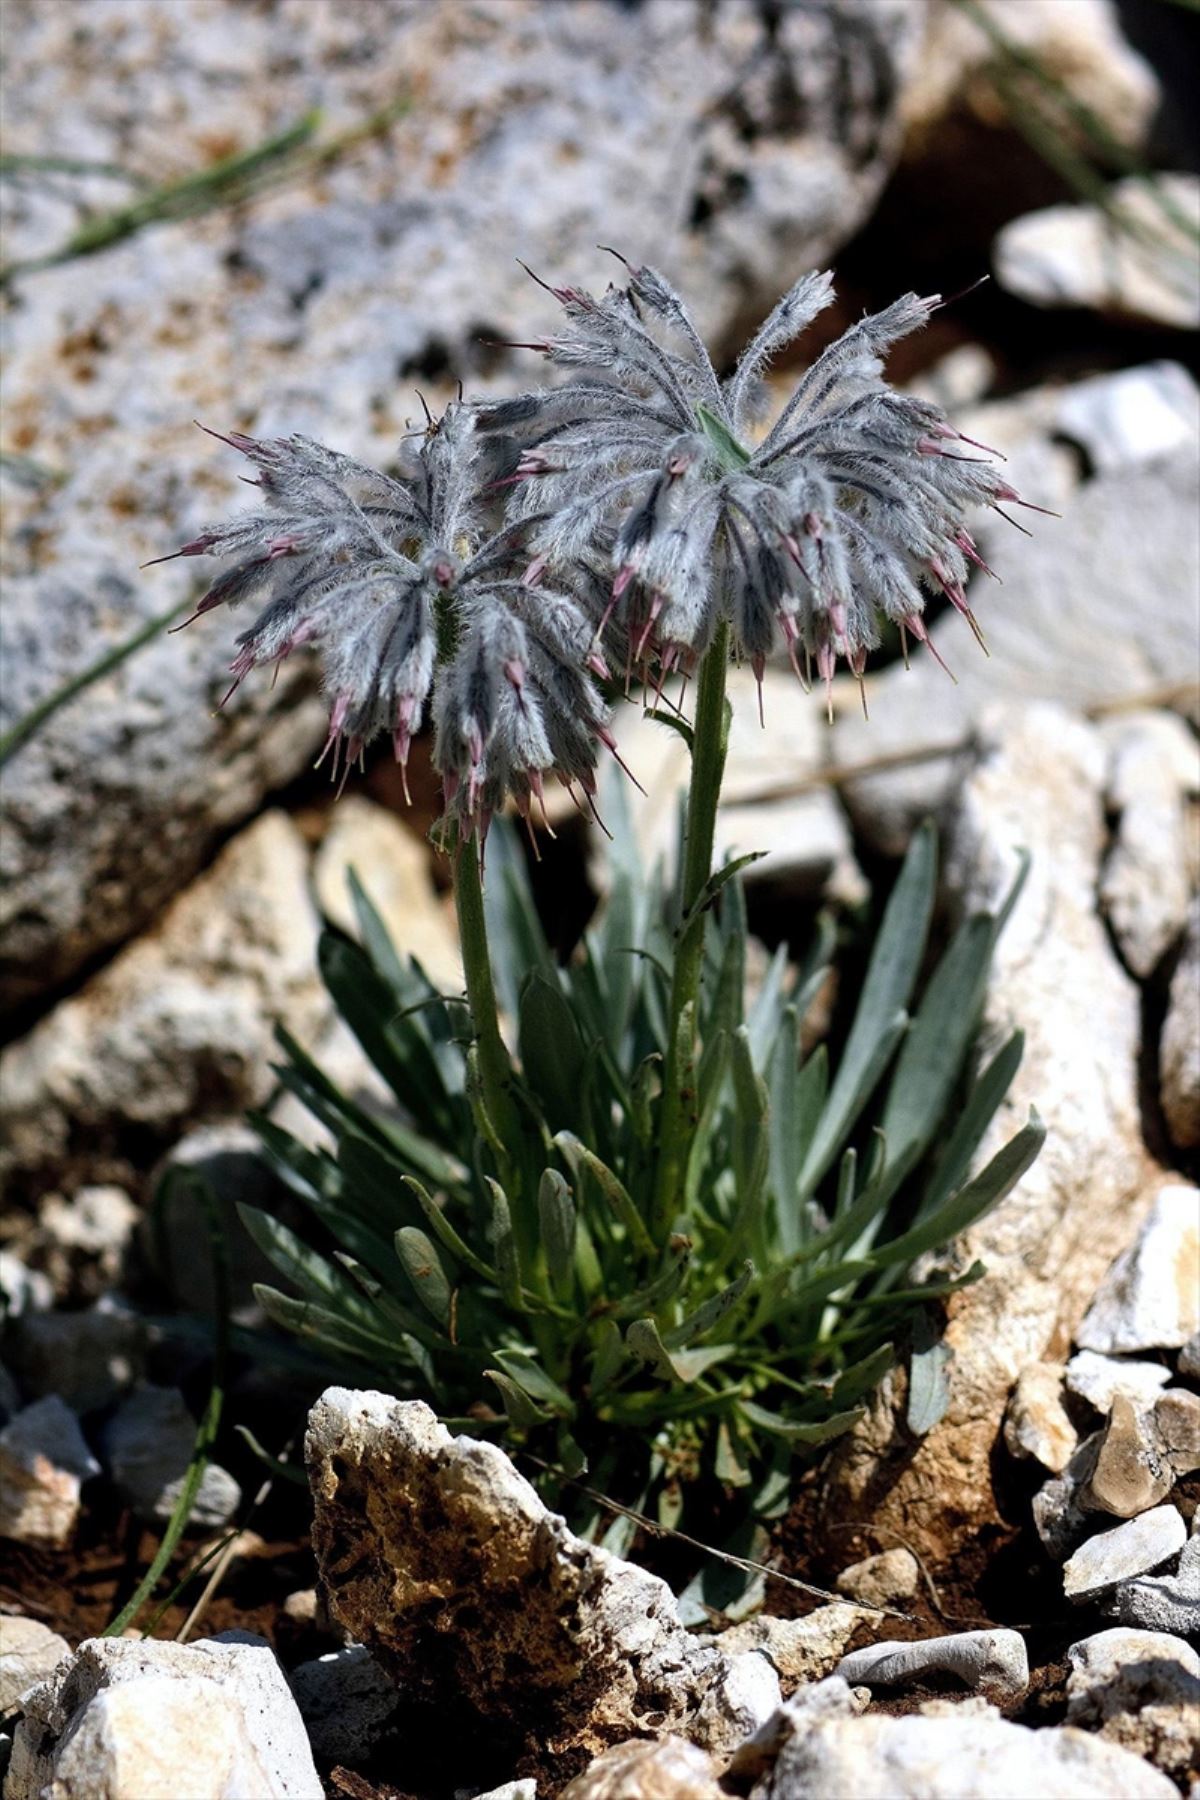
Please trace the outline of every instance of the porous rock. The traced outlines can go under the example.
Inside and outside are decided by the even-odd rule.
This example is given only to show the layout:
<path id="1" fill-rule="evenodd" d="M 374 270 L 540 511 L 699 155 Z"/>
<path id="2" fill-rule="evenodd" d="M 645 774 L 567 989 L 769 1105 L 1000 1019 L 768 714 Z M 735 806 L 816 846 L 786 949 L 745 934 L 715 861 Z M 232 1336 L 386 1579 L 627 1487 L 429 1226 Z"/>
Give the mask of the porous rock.
<path id="1" fill-rule="evenodd" d="M 1185 931 L 1189 909 L 1188 801 L 1200 784 L 1200 764 L 1195 737 L 1179 716 L 1161 710 L 1120 714 L 1100 726 L 1112 752 L 1106 799 L 1116 822 L 1114 839 L 1101 875 L 1100 898 L 1127 968 L 1139 979 L 1146 980 Z"/>
<path id="2" fill-rule="evenodd" d="M 1004 1424 L 1004 1439 L 1010 1453 L 1019 1458 L 1032 1458 L 1054 1474 L 1065 1468 L 1078 1443 L 1078 1434 L 1064 1406 L 1062 1393 L 1064 1372 L 1062 1364 L 1031 1363 L 1021 1372 L 1009 1401 Z"/>
<path id="3" fill-rule="evenodd" d="M 1131 1753 L 1075 1728 L 1034 1730 L 1002 1720 L 968 1715 L 896 1718 L 873 1716 L 816 1724 L 784 1745 L 772 1773 L 752 1789 L 752 1800 L 1011 1800 L 1015 1794 L 1037 1795 L 1040 1800 L 1175 1800 L 1176 1790 L 1167 1777 Z"/>
<path id="4" fill-rule="evenodd" d="M 1087 1539 L 1063 1566 L 1064 1593 L 1069 1600 L 1080 1602 L 1094 1597 L 1123 1583 L 1159 1569 L 1182 1549 L 1188 1537 L 1182 1516 L 1173 1505 L 1160 1505 L 1114 1528 Z"/>
<path id="5" fill-rule="evenodd" d="M 834 1672 L 852 1686 L 887 1687 L 919 1683 L 930 1673 L 947 1672 L 962 1680 L 968 1688 L 1006 1699 L 1018 1698 L 1029 1686 L 1029 1663 L 1024 1641 L 1018 1632 L 1004 1628 L 960 1633 L 911 1642 L 880 1642 L 860 1649 L 844 1657 Z"/>
<path id="6" fill-rule="evenodd" d="M 1102 1605 L 1108 1615 L 1127 1625 L 1192 1638 L 1200 1637 L 1200 1537 L 1193 1535 L 1185 1545 L 1174 1572 L 1155 1576 L 1144 1576 L 1124 1582 L 1102 1598 Z"/>
<path id="7" fill-rule="evenodd" d="M 1103 1737 L 1139 1754 L 1174 1776 L 1185 1776 L 1196 1750 L 1196 1729 L 1200 1716 L 1200 1658 L 1193 1647 L 1178 1637 L 1160 1632 L 1113 1628 L 1082 1639 L 1068 1649 L 1067 1724 L 1099 1730 Z"/>
<path id="8" fill-rule="evenodd" d="M 821 1606 L 799 1619 L 782 1619 L 760 1614 L 733 1626 L 717 1640 L 722 1651 L 731 1655 L 746 1651 L 759 1651 L 775 1668 L 782 1682 L 789 1686 L 818 1680 L 830 1674 L 857 1627 L 870 1615 L 854 1604 L 835 1603 Z"/>
<path id="9" fill-rule="evenodd" d="M 145 1383 L 129 1396 L 104 1431 L 104 1451 L 115 1486 L 137 1517 L 147 1522 L 168 1520 L 177 1504 L 194 1450 L 197 1423 L 177 1389 Z M 228 1523 L 241 1501 L 241 1490 L 235 1479 L 218 1464 L 210 1461 L 205 1469 L 188 1520 L 193 1528 L 219 1529 Z"/>
<path id="10" fill-rule="evenodd" d="M 680 1735 L 718 1754 L 727 1754 L 778 1702 L 778 1681 L 764 1656 L 731 1657 L 690 1637 L 679 1623 L 671 1591 L 657 1578 L 577 1539 L 493 1444 L 448 1434 L 425 1404 L 331 1387 L 311 1412 L 305 1452 L 315 1504 L 313 1541 L 331 1614 L 410 1692 L 466 1707 L 499 1733 L 553 1756 L 594 1754 L 634 1732 Z"/>
<path id="11" fill-rule="evenodd" d="M 1200 1189 L 1182 1184 L 1162 1185 L 1135 1242 L 1117 1258 L 1103 1279 L 1075 1336 L 1080 1347 L 1108 1353 L 1182 1346 L 1200 1325 Z"/>
<path id="12" fill-rule="evenodd" d="M 902 1382 L 894 1375 L 863 1420 L 835 1450 L 827 1501 L 831 1518 L 867 1519 L 935 1557 L 948 1556 L 999 1514 L 992 1486 L 992 1454 L 1011 1388 L 1021 1370 L 1064 1347 L 1111 1260 L 1128 1244 L 1151 1200 L 1136 1088 L 1141 1029 L 1139 992 L 1116 958 L 1096 909 L 1096 881 L 1107 838 L 1103 801 L 1107 756 L 1098 732 L 1056 706 L 1038 705 L 993 708 L 980 723 L 977 755 L 947 833 L 943 882 L 948 900 L 958 913 L 1001 904 L 1019 874 L 1022 845 L 1032 854 L 1028 875 L 997 945 L 984 1002 L 980 1054 L 985 1061 L 1019 1028 L 1026 1038 L 1022 1064 L 976 1155 L 980 1167 L 1024 1124 L 1033 1105 L 1051 1127 L 1037 1159 L 1011 1194 L 937 1259 L 937 1268 L 956 1275 L 980 1259 L 987 1273 L 948 1300 L 945 1342 L 955 1358 L 947 1414 L 914 1447 L 898 1424 L 903 1412 Z"/>
<path id="13" fill-rule="evenodd" d="M 1191 1149 L 1200 1143 L 1200 900 L 1193 905 L 1184 947 L 1170 983 L 1168 1008 L 1161 1032 L 1159 1057 L 1161 1102 L 1171 1140 L 1179 1149 Z"/>
<path id="14" fill-rule="evenodd" d="M 189 1800 L 322 1800 L 322 1792 L 299 1714 L 273 1652 L 264 1639 L 235 1632 L 185 1645 L 151 1640 L 90 1639 L 25 1699 L 25 1714 L 15 1734 L 5 1800 L 41 1800 L 49 1792 L 58 1800 L 125 1800 L 161 1794 L 187 1795 Z"/>
<path id="15" fill-rule="evenodd" d="M 902 1606 L 917 1593 L 920 1577 L 919 1565 L 911 1552 L 902 1546 L 866 1558 L 842 1570 L 835 1580 L 835 1588 L 849 1599 L 870 1607 Z"/>
<path id="16" fill-rule="evenodd" d="M 0 1620 L 0 1720 L 16 1710 L 19 1699 L 29 1688 L 49 1675 L 62 1659 L 70 1654 L 70 1647 L 64 1638 L 39 1621 L 19 1615 L 5 1615 Z"/>
<path id="17" fill-rule="evenodd" d="M 564 1788 L 560 1800 L 722 1800 L 723 1789 L 718 1785 L 711 1758 L 691 1743 L 675 1736 L 654 1741 L 632 1740 L 607 1750 Z"/>
<path id="18" fill-rule="evenodd" d="M 857 0 L 833 8 L 710 7 L 702 0 L 578 1 L 482 0 L 467 9 L 393 0 L 366 9 L 287 4 L 249 11 L 236 0 L 182 0 L 149 10 L 138 0 L 106 0 L 102 23 L 56 7 L 25 9 L 9 34 L 9 130 L 16 150 L 44 152 L 46 119 L 61 121 L 65 149 L 157 179 L 207 170 L 215 155 L 252 150 L 319 107 L 326 138 L 355 137 L 347 154 L 285 162 L 290 178 L 240 206 L 136 234 L 88 261 L 18 276 L 6 370 L 6 403 L 21 448 L 62 477 L 19 495 L 6 596 L 6 727 L 164 609 L 197 596 L 196 564 L 179 561 L 135 578 L 136 564 L 170 550 L 227 509 L 239 463 L 190 427 L 192 417 L 265 435 L 300 431 L 384 464 L 416 406 L 411 383 L 448 398 L 456 377 L 501 376 L 490 341 L 524 335 L 555 316 L 513 261 L 597 287 L 613 265 L 596 250 L 619 221 L 622 252 L 635 263 L 650 255 L 693 296 L 716 349 L 747 308 L 767 310 L 783 283 L 824 260 L 864 219 L 898 151 L 900 95 L 919 55 L 926 12 L 918 0 Z M 277 683 L 248 681 L 218 715 L 234 634 L 223 617 L 147 643 L 105 680 L 63 707 L 17 752 L 4 796 L 5 997 L 42 990 L 139 927 L 209 858 L 214 842 L 305 766 L 324 733 L 311 659 L 291 657 Z M 16 261 L 50 252 L 75 229 L 78 200 L 107 211 L 129 191 L 96 176 L 68 197 L 60 180 L 23 184 L 7 215 L 7 256 Z M 170 170 L 162 169 L 163 107 L 169 109 Z"/>
<path id="19" fill-rule="evenodd" d="M 397 1688 L 362 1645 L 353 1643 L 296 1666 L 289 1675 L 291 1689 L 302 1716 L 314 1756 L 324 1764 L 362 1767 L 387 1733 L 395 1715 L 399 1698 Z"/>
<path id="20" fill-rule="evenodd" d="M 1098 1448 L 1096 1461 L 1083 1496 L 1085 1506 L 1128 1520 L 1155 1506 L 1169 1494 L 1174 1484 L 1174 1469 L 1162 1449 L 1153 1422 L 1137 1412 L 1126 1396 L 1115 1395 L 1110 1415 Z"/>
<path id="21" fill-rule="evenodd" d="M 1065 1384 L 1071 1392 L 1086 1400 L 1100 1413 L 1110 1413 L 1115 1397 L 1120 1393 L 1142 1410 L 1152 1407 L 1159 1392 L 1170 1379 L 1170 1371 L 1161 1363 L 1107 1356 L 1095 1351 L 1083 1350 L 1072 1356 L 1065 1367 Z"/>
<path id="22" fill-rule="evenodd" d="M 153 933 L 132 944 L 0 1056 L 0 1114 L 7 1140 L 5 1167 L 29 1175 L 69 1165 L 74 1145 L 85 1139 L 90 1157 L 121 1156 L 127 1133 L 134 1130 L 141 1155 L 148 1137 L 165 1144 L 184 1125 L 237 1113 L 264 1100 L 273 1088 L 274 1026 L 279 1020 L 307 1043 L 329 1009 L 314 963 L 318 920 L 308 891 L 306 846 L 287 814 L 270 810 L 227 845 L 212 867 L 170 905 Z"/>
<path id="23" fill-rule="evenodd" d="M 0 1537 L 61 1549 L 70 1543 L 77 1524 L 83 1483 L 100 1473 L 100 1466 L 89 1450 L 75 1415 L 57 1395 L 49 1395 L 16 1413 L 0 1432 Z"/>

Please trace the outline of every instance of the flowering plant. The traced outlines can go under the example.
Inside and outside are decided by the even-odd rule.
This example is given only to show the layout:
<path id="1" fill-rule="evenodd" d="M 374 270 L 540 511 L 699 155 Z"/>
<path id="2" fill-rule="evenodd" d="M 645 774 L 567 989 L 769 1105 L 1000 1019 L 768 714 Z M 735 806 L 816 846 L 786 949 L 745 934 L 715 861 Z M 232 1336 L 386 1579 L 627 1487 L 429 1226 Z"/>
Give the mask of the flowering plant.
<path id="1" fill-rule="evenodd" d="M 843 1429 L 887 1358 L 897 1322 L 948 1282 L 903 1283 L 905 1269 L 1004 1195 L 1036 1154 L 1043 1133 L 1035 1119 L 972 1180 L 967 1166 L 1020 1060 L 1014 1038 L 973 1083 L 962 1084 L 999 917 L 969 919 L 935 968 L 910 1019 L 933 908 L 934 844 L 919 833 L 885 915 L 835 1076 L 821 1048 L 802 1058 L 800 1029 L 825 959 L 790 984 L 781 953 L 748 1013 L 743 996 L 747 930 L 736 865 L 711 867 L 727 735 L 726 664 L 784 651 L 807 686 L 812 667 L 829 687 L 839 658 L 859 677 L 884 619 L 925 643 L 925 596 L 942 592 L 974 626 L 965 587 L 979 556 L 964 513 L 1017 496 L 934 408 L 888 388 L 881 357 L 939 303 L 908 296 L 850 329 L 816 359 L 760 442 L 747 442 L 768 363 L 832 298 L 827 276 L 807 276 L 777 305 L 728 379 L 720 380 L 682 303 L 659 274 L 640 268 L 602 297 L 556 288 L 567 328 L 532 345 L 568 374 L 563 384 L 506 401 L 458 402 L 407 442 L 392 476 L 303 440 L 228 439 L 254 462 L 266 512 L 206 530 L 176 554 L 235 558 L 196 611 L 256 598 L 263 610 L 239 639 L 234 681 L 308 643 L 320 650 L 331 708 L 328 750 L 349 765 L 373 736 L 389 731 L 400 763 L 428 716 L 446 805 L 439 838 L 452 858 L 467 998 L 440 996 L 415 964 L 403 966 L 360 890 L 360 944 L 327 931 L 320 960 L 334 999 L 396 1096 L 395 1116 L 377 1120 L 345 1098 L 289 1039 L 280 1076 L 328 1127 L 335 1147 L 311 1152 L 260 1120 L 266 1151 L 317 1220 L 327 1253 L 260 1212 L 246 1225 L 297 1292 L 259 1291 L 269 1315 L 471 1424 L 538 1440 L 567 1475 L 597 1464 L 607 1480 L 669 1499 L 679 1474 L 703 1470 L 730 1487 L 763 1480 L 780 1453 Z M 498 825 L 486 901 L 480 870 L 488 827 L 510 801 L 528 819 L 552 772 L 594 812 L 599 748 L 613 750 L 610 671 L 624 667 L 691 747 L 691 778 L 674 883 L 640 869 L 618 830 L 608 906 L 565 968 L 549 953 L 518 856 Z M 671 675 L 697 682 L 692 721 L 661 703 Z"/>

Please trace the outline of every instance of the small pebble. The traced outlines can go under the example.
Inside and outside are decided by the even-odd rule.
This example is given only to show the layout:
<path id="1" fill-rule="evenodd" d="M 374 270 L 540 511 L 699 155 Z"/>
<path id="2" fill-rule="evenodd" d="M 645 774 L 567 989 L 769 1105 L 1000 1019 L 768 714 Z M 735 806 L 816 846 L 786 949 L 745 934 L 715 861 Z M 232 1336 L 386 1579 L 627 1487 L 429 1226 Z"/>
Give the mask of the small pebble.
<path id="1" fill-rule="evenodd" d="M 1159 1449 L 1157 1434 L 1145 1414 L 1139 1415 L 1125 1394 L 1115 1394 L 1110 1415 L 1100 1444 L 1096 1464 L 1083 1496 L 1085 1505 L 1123 1519 L 1131 1519 L 1164 1501 L 1174 1485 L 1174 1470 Z"/>
<path id="2" fill-rule="evenodd" d="M 1005 1443 L 1011 1454 L 1019 1459 L 1031 1458 L 1056 1475 L 1065 1468 L 1077 1446 L 1078 1434 L 1063 1405 L 1062 1391 L 1065 1370 L 1059 1364 L 1033 1363 L 1022 1370 L 1009 1401 L 1004 1424 Z"/>
<path id="3" fill-rule="evenodd" d="M 100 1465 L 91 1454 L 74 1413 L 59 1397 L 50 1395 L 17 1413 L 0 1432 L 0 1536 L 63 1549 L 71 1542 L 79 1512 L 83 1482 L 100 1473 Z"/>
<path id="4" fill-rule="evenodd" d="M 1162 1187 L 1135 1243 L 1115 1261 L 1104 1278 L 1075 1336 L 1079 1347 L 1107 1353 L 1181 1347 L 1200 1327 L 1200 1190 L 1180 1183 Z"/>
<path id="5" fill-rule="evenodd" d="M 1114 1528 L 1085 1541 L 1063 1567 L 1064 1593 L 1069 1600 L 1082 1601 L 1156 1570 L 1182 1549 L 1188 1537 L 1182 1516 L 1174 1506 L 1160 1505 Z"/>
<path id="6" fill-rule="evenodd" d="M 1071 1392 L 1087 1400 L 1099 1413 L 1108 1414 L 1116 1394 L 1124 1394 L 1136 1407 L 1149 1408 L 1170 1378 L 1170 1371 L 1161 1363 L 1107 1356 L 1094 1351 L 1084 1350 L 1076 1353 L 1065 1366 L 1065 1384 Z"/>
<path id="7" fill-rule="evenodd" d="M 0 1618 L 0 1719 L 16 1710 L 20 1698 L 29 1688 L 49 1675 L 61 1659 L 70 1655 L 70 1647 L 64 1638 L 39 1621 L 20 1615 L 7 1615 Z"/>
<path id="8" fill-rule="evenodd" d="M 1160 1395 L 1155 1405 L 1153 1419 L 1167 1461 L 1177 1476 L 1184 1476 L 1200 1468 L 1200 1397 L 1185 1388 L 1170 1388 Z"/>
<path id="9" fill-rule="evenodd" d="M 920 1577 L 919 1565 L 914 1555 L 907 1548 L 894 1548 L 850 1565 L 838 1575 L 835 1585 L 838 1592 L 865 1606 L 901 1607 L 917 1593 Z"/>
<path id="10" fill-rule="evenodd" d="M 1029 1669 L 1025 1642 L 1015 1630 L 999 1629 L 961 1633 L 915 1642 L 882 1642 L 856 1651 L 843 1658 L 834 1673 L 852 1685 L 893 1686 L 919 1682 L 931 1672 L 948 1672 L 960 1678 L 972 1691 L 982 1691 L 1007 1699 L 1022 1695 L 1029 1686 Z"/>

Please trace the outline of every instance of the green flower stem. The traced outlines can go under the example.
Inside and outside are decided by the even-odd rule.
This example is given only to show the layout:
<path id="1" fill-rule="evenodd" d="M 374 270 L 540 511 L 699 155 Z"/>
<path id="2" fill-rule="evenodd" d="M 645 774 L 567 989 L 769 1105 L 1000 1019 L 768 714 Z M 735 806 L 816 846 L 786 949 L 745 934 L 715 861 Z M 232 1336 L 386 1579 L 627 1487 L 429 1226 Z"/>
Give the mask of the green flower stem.
<path id="1" fill-rule="evenodd" d="M 515 1160 L 520 1124 L 513 1096 L 513 1069 L 499 1029 L 499 1019 L 489 953 L 479 857 L 473 839 L 460 837 L 451 853 L 459 933 L 469 1008 L 476 1040 L 480 1079 L 485 1107 L 502 1145 Z"/>
<path id="2" fill-rule="evenodd" d="M 681 893 L 681 918 L 670 997 L 668 1037 L 652 1235 L 662 1244 L 682 1206 L 688 1150 L 695 1123 L 694 1073 L 698 1030 L 698 1006 L 703 968 L 707 911 L 701 903 L 711 874 L 716 817 L 727 749 L 729 722 L 725 690 L 729 645 L 729 625 L 722 619 L 701 665 L 693 730 L 691 774 L 686 812 Z"/>

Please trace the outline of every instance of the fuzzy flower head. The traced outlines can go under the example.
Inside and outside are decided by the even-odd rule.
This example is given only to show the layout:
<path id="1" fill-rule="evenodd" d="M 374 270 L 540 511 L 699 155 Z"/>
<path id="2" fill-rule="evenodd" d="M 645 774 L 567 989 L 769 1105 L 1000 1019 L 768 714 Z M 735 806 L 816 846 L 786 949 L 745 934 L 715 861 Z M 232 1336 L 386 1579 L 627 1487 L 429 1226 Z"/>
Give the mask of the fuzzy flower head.
<path id="1" fill-rule="evenodd" d="M 594 647 L 590 609 L 560 585 L 542 581 L 520 549 L 521 528 L 489 532 L 495 446 L 479 439 L 468 408 L 456 403 L 407 450 L 395 479 L 302 437 L 259 441 L 237 433 L 224 439 L 254 463 L 264 509 L 207 529 L 174 555 L 213 555 L 230 561 L 192 616 L 254 600 L 258 616 L 238 638 L 231 693 L 254 668 L 278 663 L 303 644 L 319 651 L 331 713 L 325 754 L 346 755 L 342 779 L 370 739 L 389 732 L 401 767 L 428 712 L 435 725 L 434 762 L 442 777 L 447 809 L 465 830 L 481 828 L 510 795 L 526 817 L 548 771 L 593 795 L 597 740 L 610 743 L 607 711 L 591 676 L 607 672 Z"/>
<path id="2" fill-rule="evenodd" d="M 893 391 L 882 378 L 883 358 L 895 342 L 924 325 L 941 300 L 908 295 L 846 330 L 806 371 L 767 434 L 751 448 L 749 438 L 767 366 L 834 298 L 828 273 L 800 280 L 765 320 L 728 380 L 721 380 L 681 300 L 657 272 L 643 267 L 598 299 L 578 288 L 552 288 L 566 316 L 564 331 L 530 345 L 572 376 L 558 388 L 479 409 L 481 429 L 506 434 L 518 447 L 516 506 L 530 519 L 530 546 L 550 566 L 565 566 L 599 545 L 609 560 L 611 585 L 599 623 L 623 622 L 630 662 L 656 657 L 660 671 L 691 668 L 725 620 L 737 651 L 761 674 L 768 653 L 782 645 L 806 684 L 813 664 L 828 685 L 839 657 L 860 677 L 883 619 L 925 642 L 926 595 L 944 593 L 979 634 L 964 591 L 971 564 L 984 567 L 964 518 L 971 508 L 1018 498 L 986 459 L 962 452 L 963 440 L 934 405 Z"/>

